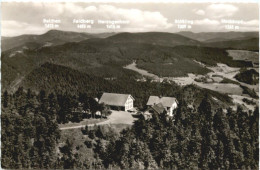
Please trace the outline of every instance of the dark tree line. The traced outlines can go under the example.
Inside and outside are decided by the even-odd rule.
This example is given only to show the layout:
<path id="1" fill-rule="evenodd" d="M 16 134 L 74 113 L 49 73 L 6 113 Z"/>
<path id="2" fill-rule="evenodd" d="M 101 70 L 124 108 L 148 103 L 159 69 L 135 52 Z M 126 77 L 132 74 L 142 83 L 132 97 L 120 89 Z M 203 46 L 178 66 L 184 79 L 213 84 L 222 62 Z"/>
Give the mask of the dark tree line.
<path id="1" fill-rule="evenodd" d="M 170 82 L 164 81 L 161 83 L 155 82 L 148 78 L 146 82 L 135 81 L 137 77 L 138 78 L 137 74 L 132 71 L 125 69 L 119 69 L 118 71 L 116 66 L 114 71 L 119 72 L 125 72 L 120 76 L 114 78 L 116 79 L 107 80 L 105 75 L 96 76 L 93 74 L 86 74 L 66 67 L 48 63 L 46 63 L 36 70 L 29 74 L 27 78 L 22 82 L 22 85 L 27 88 L 30 88 L 35 91 L 45 90 L 47 94 L 48 93 L 63 94 L 69 96 L 74 96 L 79 97 L 80 93 L 85 94 L 91 100 L 97 97 L 99 98 L 103 92 L 119 93 L 126 94 L 131 94 L 135 99 L 134 106 L 140 108 L 144 108 L 146 105 L 148 99 L 150 95 L 161 96 L 176 97 L 178 100 L 182 97 L 190 101 L 186 101 L 197 106 L 199 105 L 205 93 L 208 93 L 218 99 L 221 106 L 226 105 L 231 103 L 231 98 L 227 95 L 205 89 L 202 89 L 194 85 L 190 85 L 182 88 L 174 82 Z M 85 106 L 91 107 L 91 105 L 96 101 L 89 101 Z M 102 70 L 100 67 L 100 71 L 106 72 L 106 70 Z M 89 100 L 87 99 L 79 99 L 82 100 Z M 40 75 L 41 79 L 38 79 Z M 107 77 L 111 77 L 111 75 Z"/>
<path id="2" fill-rule="evenodd" d="M 94 99 L 85 94 L 75 95 L 47 93 L 43 90 L 36 94 L 30 90 L 25 91 L 20 87 L 13 95 L 6 92 L 2 93 L 2 112 L 1 116 L 2 134 L 2 168 L 9 168 L 83 168 L 87 169 L 92 168 L 126 168 L 141 169 L 145 168 L 196 169 L 258 169 L 259 148 L 258 147 L 259 111 L 257 107 L 254 112 L 249 111 L 245 111 L 239 106 L 236 111 L 228 108 L 226 112 L 220 107 L 213 106 L 212 100 L 210 95 L 205 95 L 197 108 L 188 107 L 187 97 L 180 97 L 178 108 L 175 112 L 174 117 L 170 118 L 163 114 L 160 115 L 154 114 L 151 119 L 146 120 L 142 117 L 134 122 L 133 126 L 125 129 L 119 134 L 112 128 L 106 126 L 89 128 L 82 130 L 82 135 L 85 135 L 83 144 L 92 154 L 87 153 L 87 157 L 78 151 L 83 147 L 79 145 L 75 146 L 69 139 L 61 141 L 60 134 L 58 127 L 58 122 L 63 123 L 72 119 L 71 115 L 72 108 L 77 107 L 79 102 L 82 103 L 82 108 L 95 111 L 99 107 L 104 108 L 104 105 L 98 105 Z M 81 137 L 76 140 L 82 140 Z"/>
<path id="3" fill-rule="evenodd" d="M 259 74 L 256 70 L 252 69 L 248 69 L 242 68 L 238 74 L 237 73 L 235 77 L 238 81 L 253 85 L 255 85 L 259 83 Z"/>
<path id="4" fill-rule="evenodd" d="M 58 123 L 66 123 L 69 121 L 80 121 L 87 116 L 80 111 L 76 112 L 72 112 L 73 109 L 78 108 L 78 103 L 82 102 L 83 106 L 82 109 L 89 110 L 89 113 L 95 113 L 98 109 L 105 115 L 110 114 L 110 110 L 103 104 L 98 104 L 96 100 L 83 94 L 77 96 L 73 96 L 66 94 L 56 94 L 52 93 L 48 94 L 42 90 L 37 94 L 29 89 L 26 92 L 21 86 L 15 93 L 9 94 L 6 90 L 2 95 L 2 102 L 1 123 L 2 129 L 1 133 L 2 137 L 2 168 L 52 168 L 56 166 L 57 160 L 56 149 L 57 151 L 57 143 L 60 138 L 60 131 L 58 127 Z"/>
<path id="5" fill-rule="evenodd" d="M 10 95 L 5 91 L 2 98 L 1 127 L 2 126 L 1 136 L 2 136 L 1 140 L 2 146 L 1 145 L 2 157 L 1 161 L 2 168 L 49 168 L 55 166 L 56 158 L 56 150 L 55 150 L 57 142 L 60 136 L 60 133 L 56 119 L 56 106 L 51 104 L 53 103 L 48 101 L 52 99 L 50 94 L 49 99 L 43 91 L 38 95 L 36 95 L 29 90 L 25 93 L 21 87 L 14 94 Z"/>
<path id="6" fill-rule="evenodd" d="M 141 169 L 145 168 L 186 169 L 258 169 L 259 152 L 258 143 L 259 145 L 258 136 L 259 111 L 257 107 L 254 112 L 244 112 L 241 107 L 238 107 L 236 112 L 230 109 L 225 113 L 221 108 L 214 110 L 212 109 L 211 104 L 207 96 L 202 101 L 197 111 L 187 108 L 185 101 L 181 102 L 173 118 L 168 118 L 165 113 L 160 115 L 154 114 L 151 120 L 147 120 L 141 118 L 130 128 L 126 129 L 121 132 L 120 137 L 116 139 L 105 139 L 99 136 L 93 136 L 93 131 L 88 131 L 89 137 L 94 140 L 103 140 L 102 146 L 99 142 L 97 146 L 92 146 L 94 150 L 102 161 L 102 168 L 126 168 Z M 104 141 L 108 140 L 108 143 Z"/>

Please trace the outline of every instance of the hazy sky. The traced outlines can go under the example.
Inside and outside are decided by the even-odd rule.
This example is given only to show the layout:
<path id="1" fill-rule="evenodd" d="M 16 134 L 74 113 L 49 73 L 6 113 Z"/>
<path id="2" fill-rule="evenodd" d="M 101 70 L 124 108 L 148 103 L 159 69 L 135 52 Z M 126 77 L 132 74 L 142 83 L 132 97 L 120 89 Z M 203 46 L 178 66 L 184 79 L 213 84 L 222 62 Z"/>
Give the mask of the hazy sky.
<path id="1" fill-rule="evenodd" d="M 225 31 L 258 31 L 259 27 L 258 3 L 184 3 L 113 3 L 68 3 L 57 2 L 53 3 L 49 2 L 42 3 L 38 2 L 2 2 L 1 11 L 2 16 L 1 21 L 1 32 L 2 36 L 14 36 L 24 34 L 41 34 L 49 30 L 43 22 L 43 19 L 53 19 L 60 20 L 58 29 L 61 30 L 96 33 L 101 32 L 132 32 L 155 31 L 177 32 L 182 31 L 204 32 Z M 106 24 L 97 24 L 98 20 L 109 21 L 120 20 L 130 22 L 127 24 L 119 24 L 121 28 L 113 29 L 108 29 Z M 94 24 L 90 28 L 78 29 L 77 24 L 73 24 L 73 19 L 77 19 L 94 20 Z M 182 25 L 191 26 L 188 28 L 184 29 Z M 180 22 L 185 22 L 184 24 L 176 23 L 177 19 Z"/>

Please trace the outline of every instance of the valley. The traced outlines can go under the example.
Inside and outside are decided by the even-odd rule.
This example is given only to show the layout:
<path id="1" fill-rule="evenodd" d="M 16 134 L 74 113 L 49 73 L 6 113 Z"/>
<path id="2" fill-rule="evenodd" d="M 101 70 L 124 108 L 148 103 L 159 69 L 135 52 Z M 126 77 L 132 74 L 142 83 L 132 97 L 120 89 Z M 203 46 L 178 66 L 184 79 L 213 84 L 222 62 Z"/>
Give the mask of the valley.
<path id="1" fill-rule="evenodd" d="M 134 2 L 126 1 L 89 2 L 77 1 L 66 2 L 62 0 L 51 2 L 43 2 L 4 0 L 1 4 L 1 120 L 1 169 L 59 169 L 122 170 L 126 169 L 139 170 L 145 169 L 150 170 L 162 169 L 185 170 L 231 170 L 251 170 L 259 169 L 259 3 L 225 2 L 197 2 L 190 0 L 184 2 L 172 0 L 163 2 L 157 0 L 149 2 L 143 0 Z"/>
<path id="2" fill-rule="evenodd" d="M 146 81 L 145 77 L 148 77 L 157 82 L 161 82 L 165 80 L 168 81 L 173 81 L 179 85 L 183 86 L 191 84 L 195 84 L 200 87 L 208 89 L 222 93 L 227 94 L 233 99 L 234 103 L 244 105 L 247 109 L 254 110 L 254 105 L 249 105 L 242 100 L 245 98 L 252 100 L 256 100 L 256 103 L 258 103 L 258 99 L 253 98 L 247 94 L 244 94 L 240 85 L 245 86 L 254 91 L 259 95 L 259 84 L 253 85 L 247 84 L 243 82 L 240 82 L 234 78 L 239 72 L 240 68 L 230 67 L 225 64 L 221 63 L 217 63 L 217 66 L 206 66 L 205 64 L 198 62 L 201 66 L 205 67 L 212 71 L 204 75 L 188 73 L 188 76 L 182 77 L 160 77 L 143 69 L 138 68 L 135 60 L 133 63 L 123 67 L 129 69 L 135 71 L 144 76 L 142 81 Z M 258 63 L 258 53 L 249 51 L 241 50 L 227 50 L 230 56 L 232 56 L 234 60 L 244 60 L 249 61 L 254 63 Z M 252 68 L 258 70 L 258 65 L 254 65 Z M 247 68 L 251 69 L 251 67 Z M 226 81 L 225 83 L 224 78 Z"/>
<path id="3" fill-rule="evenodd" d="M 191 35 L 185 33 L 185 37 L 181 34 L 153 32 L 144 33 L 88 34 L 51 30 L 44 34 L 40 35 L 29 35 L 3 39 L 4 44 L 15 41 L 20 44 L 2 52 L 2 89 L 13 92 L 21 86 L 25 88 L 30 88 L 37 91 L 42 88 L 57 91 L 69 91 L 72 93 L 77 89 L 84 91 L 88 91 L 84 83 L 88 83 L 92 76 L 96 77 L 98 82 L 103 81 L 114 82 L 115 80 L 119 81 L 127 77 L 141 82 L 149 79 L 153 82 L 160 83 L 167 81 L 173 82 L 180 86 L 195 85 L 204 89 L 212 90 L 223 94 L 227 94 L 232 97 L 235 103 L 242 104 L 247 108 L 248 105 L 241 100 L 245 97 L 254 98 L 259 95 L 258 84 L 250 84 L 239 81 L 234 77 L 244 69 L 248 70 L 253 69 L 259 73 L 258 52 L 245 50 L 208 47 L 208 41 L 193 40 Z M 234 41 L 240 41 L 241 37 L 237 40 L 236 37 L 243 36 L 245 40 L 247 35 L 251 38 L 256 37 L 255 33 L 241 34 L 231 33 L 230 40 Z M 205 34 L 205 37 L 213 39 L 217 36 L 226 36 L 227 34 Z M 55 43 L 54 39 L 59 37 L 63 39 L 62 43 Z M 85 77 L 83 80 L 73 78 L 81 76 Z M 240 79 L 245 79 L 241 73 Z M 211 39 L 209 43 L 214 42 Z M 234 95 L 239 97 L 233 98 Z M 203 33 L 200 37 L 204 37 Z M 254 72 L 254 76 L 258 77 Z"/>
<path id="4" fill-rule="evenodd" d="M 123 68 L 128 69 L 135 71 L 144 76 L 150 77 L 151 78 L 156 81 L 159 81 L 160 78 L 156 75 L 148 72 L 149 71 L 147 71 L 143 69 L 137 68 L 137 66 L 136 61 L 132 61 L 134 62 L 128 65 L 123 67 Z"/>
<path id="5" fill-rule="evenodd" d="M 256 126 L 258 118 L 259 94 L 259 74 L 258 53 L 255 33 L 242 34 L 236 33 L 199 34 L 204 40 L 195 39 L 175 33 L 157 32 L 90 34 L 52 30 L 40 35 L 26 35 L 2 39 L 4 49 L 1 54 L 2 98 L 2 120 L 4 147 L 4 152 L 18 153 L 10 149 L 15 141 L 23 141 L 16 134 L 23 134 L 30 143 L 30 147 L 25 146 L 23 150 L 34 152 L 36 157 L 27 158 L 39 164 L 24 166 L 44 167 L 48 166 L 41 165 L 44 154 L 49 156 L 56 165 L 50 165 L 58 169 L 78 167 L 87 168 L 94 167 L 98 169 L 102 167 L 124 167 L 121 163 L 122 153 L 126 146 L 134 152 L 139 151 L 135 147 L 145 148 L 150 160 L 155 159 L 154 168 L 160 166 L 160 156 L 156 157 L 156 152 L 161 149 L 153 148 L 159 139 L 160 146 L 170 146 L 174 152 L 183 147 L 198 146 L 207 137 L 197 138 L 201 133 L 201 129 L 209 129 L 209 123 L 214 125 L 212 133 L 226 136 L 226 131 L 233 127 L 231 140 L 236 141 L 238 135 L 244 135 L 243 129 L 250 126 Z M 178 103 L 177 108 L 173 110 L 173 117 L 169 118 L 166 114 L 155 114 L 149 119 L 139 115 L 151 108 L 146 104 L 150 96 L 158 96 L 175 98 Z M 137 111 L 137 117 L 133 117 L 132 113 L 116 110 L 111 110 L 110 106 L 98 102 L 103 93 L 131 94 L 135 100 L 132 105 Z M 3 156 L 2 161 L 6 167 L 19 167 L 20 163 L 14 164 L 8 160 L 17 160 L 16 156 Z M 183 145 L 187 135 L 189 140 L 195 140 L 198 144 L 193 144 L 188 141 Z M 223 42 L 223 38 L 217 38 L 221 35 L 225 37 L 231 34 L 230 39 Z M 247 124 L 241 129 L 235 129 L 246 121 L 243 120 L 248 120 Z M 226 140 L 214 140 L 210 142 L 222 141 L 226 144 Z M 178 166 L 182 169 L 190 169 L 190 167 Z M 224 131 L 215 127 L 225 127 Z M 11 128 L 12 138 L 8 137 Z M 249 140 L 241 138 L 246 144 Z M 191 160 L 186 160 L 185 164 L 189 164 Z M 171 142 L 164 142 L 162 137 Z M 109 153 L 116 153 L 112 158 Z M 189 152 L 190 158 L 195 154 Z M 20 149 L 21 142 L 16 147 Z M 158 155 L 168 155 L 163 152 Z M 233 153 L 232 147 L 228 152 Z M 54 151 L 51 155 L 48 150 Z M 174 156 L 179 153 L 170 153 Z M 252 132 L 247 129 L 245 133 Z M 166 136 L 157 138 L 162 134 Z M 46 147 L 42 152 L 42 146 Z M 130 157 L 137 154 L 129 154 Z M 103 161 L 109 162 L 104 165 Z M 128 145 L 129 140 L 132 144 Z"/>

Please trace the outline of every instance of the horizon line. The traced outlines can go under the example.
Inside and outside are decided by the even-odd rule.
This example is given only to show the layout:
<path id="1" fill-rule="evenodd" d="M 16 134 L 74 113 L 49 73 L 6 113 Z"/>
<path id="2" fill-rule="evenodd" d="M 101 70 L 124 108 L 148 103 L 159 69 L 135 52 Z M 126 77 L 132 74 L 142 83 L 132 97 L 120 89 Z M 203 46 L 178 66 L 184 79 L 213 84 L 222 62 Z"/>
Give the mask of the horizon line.
<path id="1" fill-rule="evenodd" d="M 1 33 L 1 37 L 11 38 L 13 37 L 17 37 L 25 35 L 43 35 L 51 31 L 69 32 L 75 33 L 92 34 L 92 35 L 95 34 L 113 33 L 146 33 L 151 32 L 166 33 L 170 33 L 174 34 L 175 33 L 186 32 L 190 32 L 195 34 L 202 33 L 222 33 L 235 32 L 239 32 L 243 33 L 248 32 L 258 32 L 259 34 L 259 30 L 257 31 L 252 31 L 254 30 L 250 31 L 208 31 L 210 32 L 204 31 L 200 32 L 186 31 L 171 32 L 165 31 L 144 31 L 134 32 L 124 31 L 112 32 L 114 31 L 108 32 L 110 31 L 106 32 L 98 32 L 94 33 L 88 32 L 75 31 L 63 30 L 55 29 L 51 29 L 43 33 L 37 34 L 23 34 L 11 36 L 2 35 Z"/>

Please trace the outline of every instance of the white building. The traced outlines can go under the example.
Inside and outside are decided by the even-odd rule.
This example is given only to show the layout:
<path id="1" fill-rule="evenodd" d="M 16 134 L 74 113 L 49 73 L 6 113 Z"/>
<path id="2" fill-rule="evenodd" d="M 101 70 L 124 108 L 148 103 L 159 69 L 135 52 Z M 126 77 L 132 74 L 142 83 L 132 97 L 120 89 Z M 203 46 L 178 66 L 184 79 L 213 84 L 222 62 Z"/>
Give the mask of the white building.
<path id="1" fill-rule="evenodd" d="M 172 97 L 162 97 L 154 96 L 150 96 L 147 103 L 147 106 L 151 106 L 150 107 L 158 104 L 161 103 L 167 112 L 169 116 L 173 116 L 173 110 L 177 108 L 177 106 L 178 102 L 176 98 Z"/>
<path id="2" fill-rule="evenodd" d="M 134 99 L 130 94 L 126 94 L 108 93 L 103 93 L 99 101 L 99 103 L 103 103 L 109 106 L 113 110 L 122 110 L 126 111 L 131 110 L 133 109 L 133 105 Z"/>

